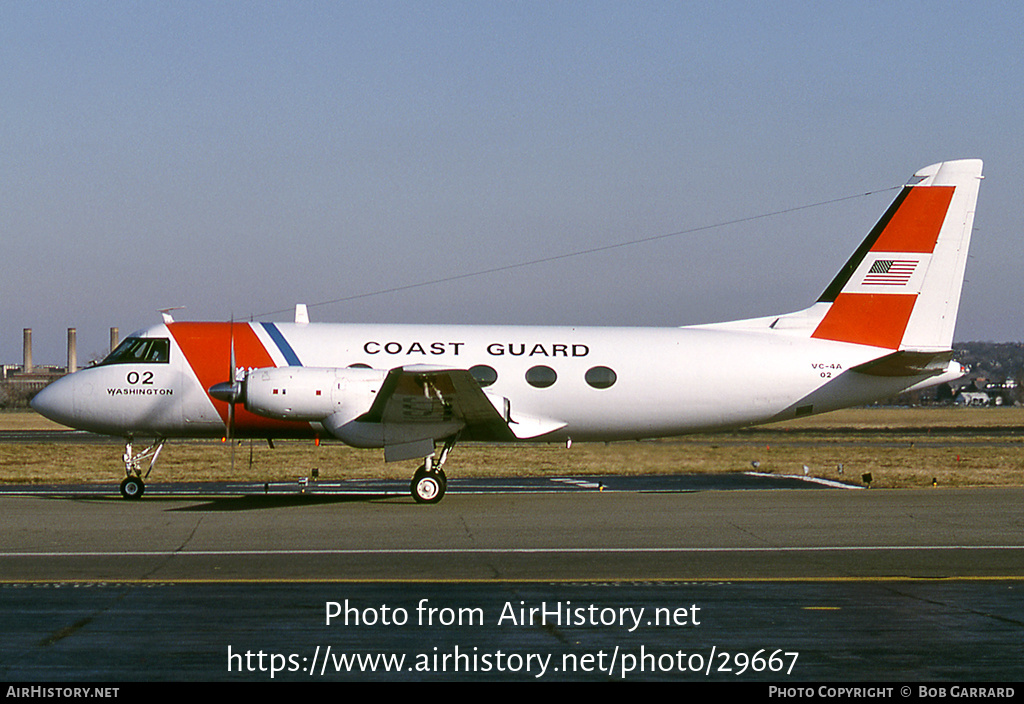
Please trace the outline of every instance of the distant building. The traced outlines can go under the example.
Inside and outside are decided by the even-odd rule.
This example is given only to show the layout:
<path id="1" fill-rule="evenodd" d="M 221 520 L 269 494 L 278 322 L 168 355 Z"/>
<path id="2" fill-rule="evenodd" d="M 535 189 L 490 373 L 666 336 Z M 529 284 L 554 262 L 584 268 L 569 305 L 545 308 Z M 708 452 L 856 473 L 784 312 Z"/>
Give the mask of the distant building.
<path id="1" fill-rule="evenodd" d="M 954 404 L 960 406 L 970 406 L 974 407 L 981 406 L 988 406 L 991 402 L 991 398 L 988 393 L 980 391 L 962 391 L 954 398 Z"/>
<path id="2" fill-rule="evenodd" d="M 52 365 L 33 365 L 31 372 L 24 372 L 21 365 L 6 365 L 0 365 L 0 407 L 26 407 L 30 399 L 39 391 L 50 383 L 66 374 L 66 368 Z"/>

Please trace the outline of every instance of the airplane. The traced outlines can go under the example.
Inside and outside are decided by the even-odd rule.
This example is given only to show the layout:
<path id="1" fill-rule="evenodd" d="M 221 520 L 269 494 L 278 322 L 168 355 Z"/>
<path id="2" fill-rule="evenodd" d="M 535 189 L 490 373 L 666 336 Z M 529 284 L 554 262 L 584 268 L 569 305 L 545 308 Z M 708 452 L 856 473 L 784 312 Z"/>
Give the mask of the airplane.
<path id="1" fill-rule="evenodd" d="M 33 408 L 47 418 L 72 427 L 126 438 L 122 495 L 132 500 L 144 494 L 143 463 L 148 459 L 147 479 L 166 440 L 173 438 L 335 438 L 358 448 L 383 448 L 384 461 L 422 460 L 409 486 L 416 503 L 438 503 L 446 492 L 445 462 L 457 441 L 614 441 L 666 437 L 782 421 L 857 405 L 957 379 L 964 374 L 951 349 L 982 170 L 980 159 L 936 163 L 917 171 L 842 268 L 814 304 L 797 312 L 723 323 L 662 328 L 457 325 L 379 325 L 311 323 L 301 303 L 294 322 L 176 322 L 165 312 L 163 323 L 131 334 L 98 365 L 77 371 L 50 384 L 32 399 Z M 132 448 L 136 437 L 154 440 L 140 453 Z"/>

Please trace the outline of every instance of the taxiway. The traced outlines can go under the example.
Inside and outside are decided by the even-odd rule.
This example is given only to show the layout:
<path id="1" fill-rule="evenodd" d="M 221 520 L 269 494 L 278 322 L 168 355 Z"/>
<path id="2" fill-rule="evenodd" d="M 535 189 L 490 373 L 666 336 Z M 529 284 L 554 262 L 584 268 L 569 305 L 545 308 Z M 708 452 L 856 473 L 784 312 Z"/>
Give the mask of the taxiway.
<path id="1" fill-rule="evenodd" d="M 1024 489 L 864 491 L 566 491 L 562 493 L 459 493 L 456 486 L 440 506 L 417 506 L 409 497 L 384 494 L 250 494 L 195 496 L 149 495 L 137 502 L 105 495 L 0 496 L 4 540 L 0 556 L 0 573 L 6 581 L 113 580 L 117 581 L 322 580 L 326 581 L 693 580 L 892 578 L 1024 578 L 1024 541 L 1020 508 Z"/>
<path id="2" fill-rule="evenodd" d="M 1018 650 L 1024 619 L 1019 592 L 1024 576 L 1020 489 L 887 491 L 684 488 L 686 480 L 626 481 L 629 491 L 577 478 L 559 488 L 493 486 L 461 491 L 456 480 L 442 505 L 419 506 L 399 490 L 298 492 L 295 487 L 216 487 L 198 492 L 155 486 L 141 501 L 124 501 L 114 490 L 55 488 L 0 495 L 0 612 L 0 677 L 17 681 L 103 681 L 460 680 L 704 681 L 1019 680 L 1024 671 Z"/>

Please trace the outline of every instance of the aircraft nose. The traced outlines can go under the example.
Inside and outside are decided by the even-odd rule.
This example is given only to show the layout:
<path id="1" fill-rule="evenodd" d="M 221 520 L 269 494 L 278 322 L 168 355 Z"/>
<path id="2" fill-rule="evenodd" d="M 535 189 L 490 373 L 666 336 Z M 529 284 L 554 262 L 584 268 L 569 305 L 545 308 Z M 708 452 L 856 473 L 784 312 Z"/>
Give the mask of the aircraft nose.
<path id="1" fill-rule="evenodd" d="M 69 426 L 73 424 L 74 408 L 74 383 L 68 376 L 51 383 L 36 394 L 30 402 L 31 407 L 41 415 L 56 422 Z"/>

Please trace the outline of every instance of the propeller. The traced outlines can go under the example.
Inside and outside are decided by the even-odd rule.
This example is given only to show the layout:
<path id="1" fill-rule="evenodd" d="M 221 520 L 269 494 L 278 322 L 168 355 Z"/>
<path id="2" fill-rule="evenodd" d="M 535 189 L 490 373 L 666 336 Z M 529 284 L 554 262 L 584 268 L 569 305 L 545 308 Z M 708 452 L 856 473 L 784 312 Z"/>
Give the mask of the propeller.
<path id="1" fill-rule="evenodd" d="M 239 381 L 236 376 L 236 363 L 233 330 L 233 318 L 231 324 L 229 355 L 229 381 L 217 383 L 208 389 L 209 394 L 216 399 L 228 403 L 228 416 L 226 424 L 226 441 L 231 444 L 231 468 L 233 472 L 235 449 L 234 441 L 235 419 L 235 405 L 240 402 L 244 402 L 245 392 L 245 379 Z"/>

